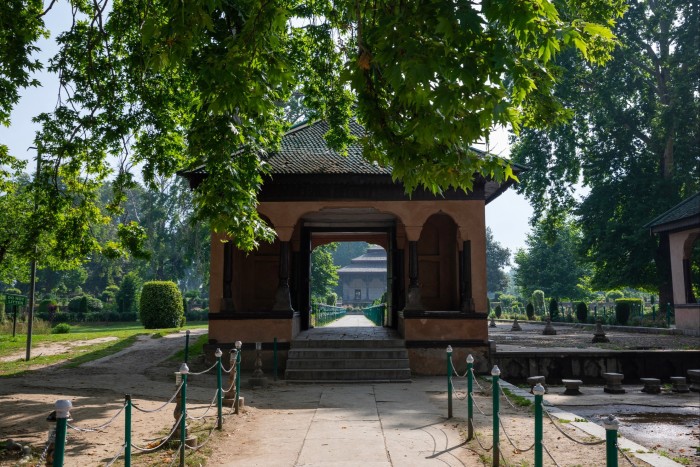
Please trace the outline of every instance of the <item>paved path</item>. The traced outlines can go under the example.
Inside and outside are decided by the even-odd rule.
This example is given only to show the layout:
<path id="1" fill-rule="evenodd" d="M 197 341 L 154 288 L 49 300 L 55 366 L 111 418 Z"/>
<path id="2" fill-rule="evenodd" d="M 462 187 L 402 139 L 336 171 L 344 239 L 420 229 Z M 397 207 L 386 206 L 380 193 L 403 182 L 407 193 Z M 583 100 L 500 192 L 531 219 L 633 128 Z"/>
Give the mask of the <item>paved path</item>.
<path id="1" fill-rule="evenodd" d="M 311 329 L 299 333 L 294 339 L 297 340 L 362 340 L 385 339 L 400 339 L 398 334 L 394 329 L 377 326 L 363 315 L 347 315 L 325 326 Z"/>
<path id="2" fill-rule="evenodd" d="M 395 466 L 455 466 L 476 465 L 477 455 L 465 448 L 457 423 L 446 421 L 445 384 L 443 378 L 419 378 L 412 383 L 383 384 L 307 385 L 283 385 L 263 390 L 244 392 L 246 404 L 256 408 L 259 415 L 245 427 L 256 440 L 255 447 L 244 445 L 237 447 L 234 461 L 224 462 L 226 447 L 221 445 L 214 454 L 212 465 L 228 467 L 241 466 L 282 466 L 286 467 L 347 466 L 388 467 Z"/>

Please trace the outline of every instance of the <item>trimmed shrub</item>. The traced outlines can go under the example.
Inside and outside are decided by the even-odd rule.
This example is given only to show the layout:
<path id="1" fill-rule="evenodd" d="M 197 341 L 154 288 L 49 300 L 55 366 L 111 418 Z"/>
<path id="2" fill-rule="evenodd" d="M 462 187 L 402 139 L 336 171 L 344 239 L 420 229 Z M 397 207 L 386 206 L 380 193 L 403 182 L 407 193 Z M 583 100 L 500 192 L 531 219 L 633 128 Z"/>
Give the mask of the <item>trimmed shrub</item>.
<path id="1" fill-rule="evenodd" d="M 9 288 L 4 291 L 5 294 L 7 294 L 22 295 L 22 291 L 20 289 L 16 288 Z"/>
<path id="2" fill-rule="evenodd" d="M 71 327 L 69 324 L 65 323 L 59 323 L 52 328 L 51 333 L 54 334 L 65 334 L 70 333 Z"/>
<path id="3" fill-rule="evenodd" d="M 606 301 L 611 302 L 624 297 L 624 293 L 622 291 L 618 290 L 611 290 L 613 291 L 608 291 L 606 295 Z"/>
<path id="4" fill-rule="evenodd" d="M 545 293 L 541 290 L 535 290 L 532 295 L 532 301 L 536 312 L 541 314 L 544 313 L 545 303 Z"/>
<path id="5" fill-rule="evenodd" d="M 579 323 L 585 323 L 587 322 L 588 314 L 588 307 L 586 303 L 584 302 L 579 302 L 576 306 L 576 317 Z"/>
<path id="6" fill-rule="evenodd" d="M 122 280 L 121 285 L 117 294 L 116 299 L 119 307 L 119 311 L 123 313 L 130 312 L 138 312 L 139 306 L 139 294 L 141 287 L 141 280 L 136 272 L 132 271 L 124 276 Z"/>
<path id="7" fill-rule="evenodd" d="M 636 298 L 619 298 L 615 300 L 615 316 L 618 324 L 623 325 L 627 324 L 631 315 L 633 308 L 637 307 L 641 307 L 642 299 Z"/>
<path id="8" fill-rule="evenodd" d="M 526 307 L 526 311 L 527 319 L 530 320 L 534 320 L 534 307 L 532 303 L 528 303 Z"/>
<path id="9" fill-rule="evenodd" d="M 495 307 L 495 314 L 496 318 L 500 318 L 502 313 L 501 305 L 500 304 Z"/>
<path id="10" fill-rule="evenodd" d="M 556 321 L 558 319 L 559 315 L 559 306 L 557 300 L 554 298 L 552 298 L 549 303 L 549 312 L 550 318 L 552 321 Z"/>
<path id="11" fill-rule="evenodd" d="M 183 325 L 185 319 L 183 305 L 183 298 L 176 284 L 170 281 L 153 281 L 144 283 L 141 293 L 140 304 L 139 308 L 140 314 L 140 320 L 146 329 L 169 328 L 175 328 Z"/>

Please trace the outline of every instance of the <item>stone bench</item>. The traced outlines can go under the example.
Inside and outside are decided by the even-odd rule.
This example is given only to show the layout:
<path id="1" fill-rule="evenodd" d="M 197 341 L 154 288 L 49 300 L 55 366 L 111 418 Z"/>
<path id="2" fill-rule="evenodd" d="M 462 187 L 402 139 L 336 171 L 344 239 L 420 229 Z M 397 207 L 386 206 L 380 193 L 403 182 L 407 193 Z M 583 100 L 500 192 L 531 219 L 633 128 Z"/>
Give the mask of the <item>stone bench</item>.
<path id="1" fill-rule="evenodd" d="M 640 391 L 650 394 L 659 394 L 661 391 L 661 383 L 660 379 L 656 378 L 640 378 L 640 381 L 645 385 Z"/>
<path id="2" fill-rule="evenodd" d="M 625 375 L 618 373 L 603 373 L 602 375 L 606 381 L 606 384 L 604 388 L 604 392 L 612 394 L 623 394 L 626 392 L 622 386 L 621 383 Z"/>
<path id="3" fill-rule="evenodd" d="M 690 385 L 689 390 L 695 392 L 700 392 L 700 369 L 692 369 L 687 371 L 688 377 L 690 381 Z"/>
<path id="4" fill-rule="evenodd" d="M 532 376 L 527 378 L 527 382 L 530 386 L 530 391 L 528 391 L 532 394 L 533 393 L 533 389 L 538 383 L 542 385 L 545 389 L 545 393 L 548 393 L 548 389 L 546 384 L 545 381 L 545 376 Z"/>
<path id="5" fill-rule="evenodd" d="M 569 379 L 563 379 L 562 382 L 566 388 L 564 394 L 567 395 L 581 395 L 580 386 L 583 382 L 581 380 Z"/>
<path id="6" fill-rule="evenodd" d="M 679 377 L 670 377 L 672 385 L 672 391 L 679 393 L 689 393 L 689 388 L 685 377 L 681 376 Z"/>

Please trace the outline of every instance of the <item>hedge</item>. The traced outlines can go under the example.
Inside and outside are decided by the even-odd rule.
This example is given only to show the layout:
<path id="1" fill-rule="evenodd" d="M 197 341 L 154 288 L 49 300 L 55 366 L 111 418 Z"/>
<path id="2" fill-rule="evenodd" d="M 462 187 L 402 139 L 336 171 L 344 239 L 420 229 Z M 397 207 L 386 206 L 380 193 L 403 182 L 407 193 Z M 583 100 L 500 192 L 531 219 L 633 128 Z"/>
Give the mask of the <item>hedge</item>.
<path id="1" fill-rule="evenodd" d="M 180 291 L 175 283 L 170 281 L 153 281 L 144 283 L 141 293 L 139 306 L 140 320 L 146 329 L 171 328 L 181 327 L 184 323 L 185 319 L 183 307 L 183 299 Z"/>
<path id="2" fill-rule="evenodd" d="M 626 325 L 629 320 L 631 314 L 633 309 L 637 304 L 640 308 L 642 305 L 642 299 L 638 298 L 619 298 L 615 300 L 615 314 L 617 323 L 622 325 Z"/>
<path id="3" fill-rule="evenodd" d="M 581 323 L 586 323 L 588 318 L 588 307 L 586 303 L 584 302 L 579 302 L 576 306 L 576 314 L 577 320 Z"/>

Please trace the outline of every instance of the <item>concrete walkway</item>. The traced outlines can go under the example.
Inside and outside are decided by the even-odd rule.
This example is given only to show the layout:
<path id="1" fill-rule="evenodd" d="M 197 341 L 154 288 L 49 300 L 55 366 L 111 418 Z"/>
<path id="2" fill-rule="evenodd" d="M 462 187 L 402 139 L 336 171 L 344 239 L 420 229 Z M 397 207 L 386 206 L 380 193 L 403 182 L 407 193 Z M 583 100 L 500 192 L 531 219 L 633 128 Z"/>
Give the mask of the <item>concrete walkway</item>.
<path id="1" fill-rule="evenodd" d="M 445 381 L 441 378 L 419 378 L 410 384 L 283 385 L 266 390 L 245 392 L 246 404 L 254 407 L 259 411 L 272 411 L 251 421 L 244 429 L 253 431 L 257 447 L 237 446 L 235 461 L 223 464 L 221 455 L 225 448 L 214 454 L 214 465 L 233 466 L 361 466 L 374 467 L 409 466 L 456 466 L 475 465 L 476 455 L 465 447 L 456 422 L 447 422 L 444 392 Z"/>

